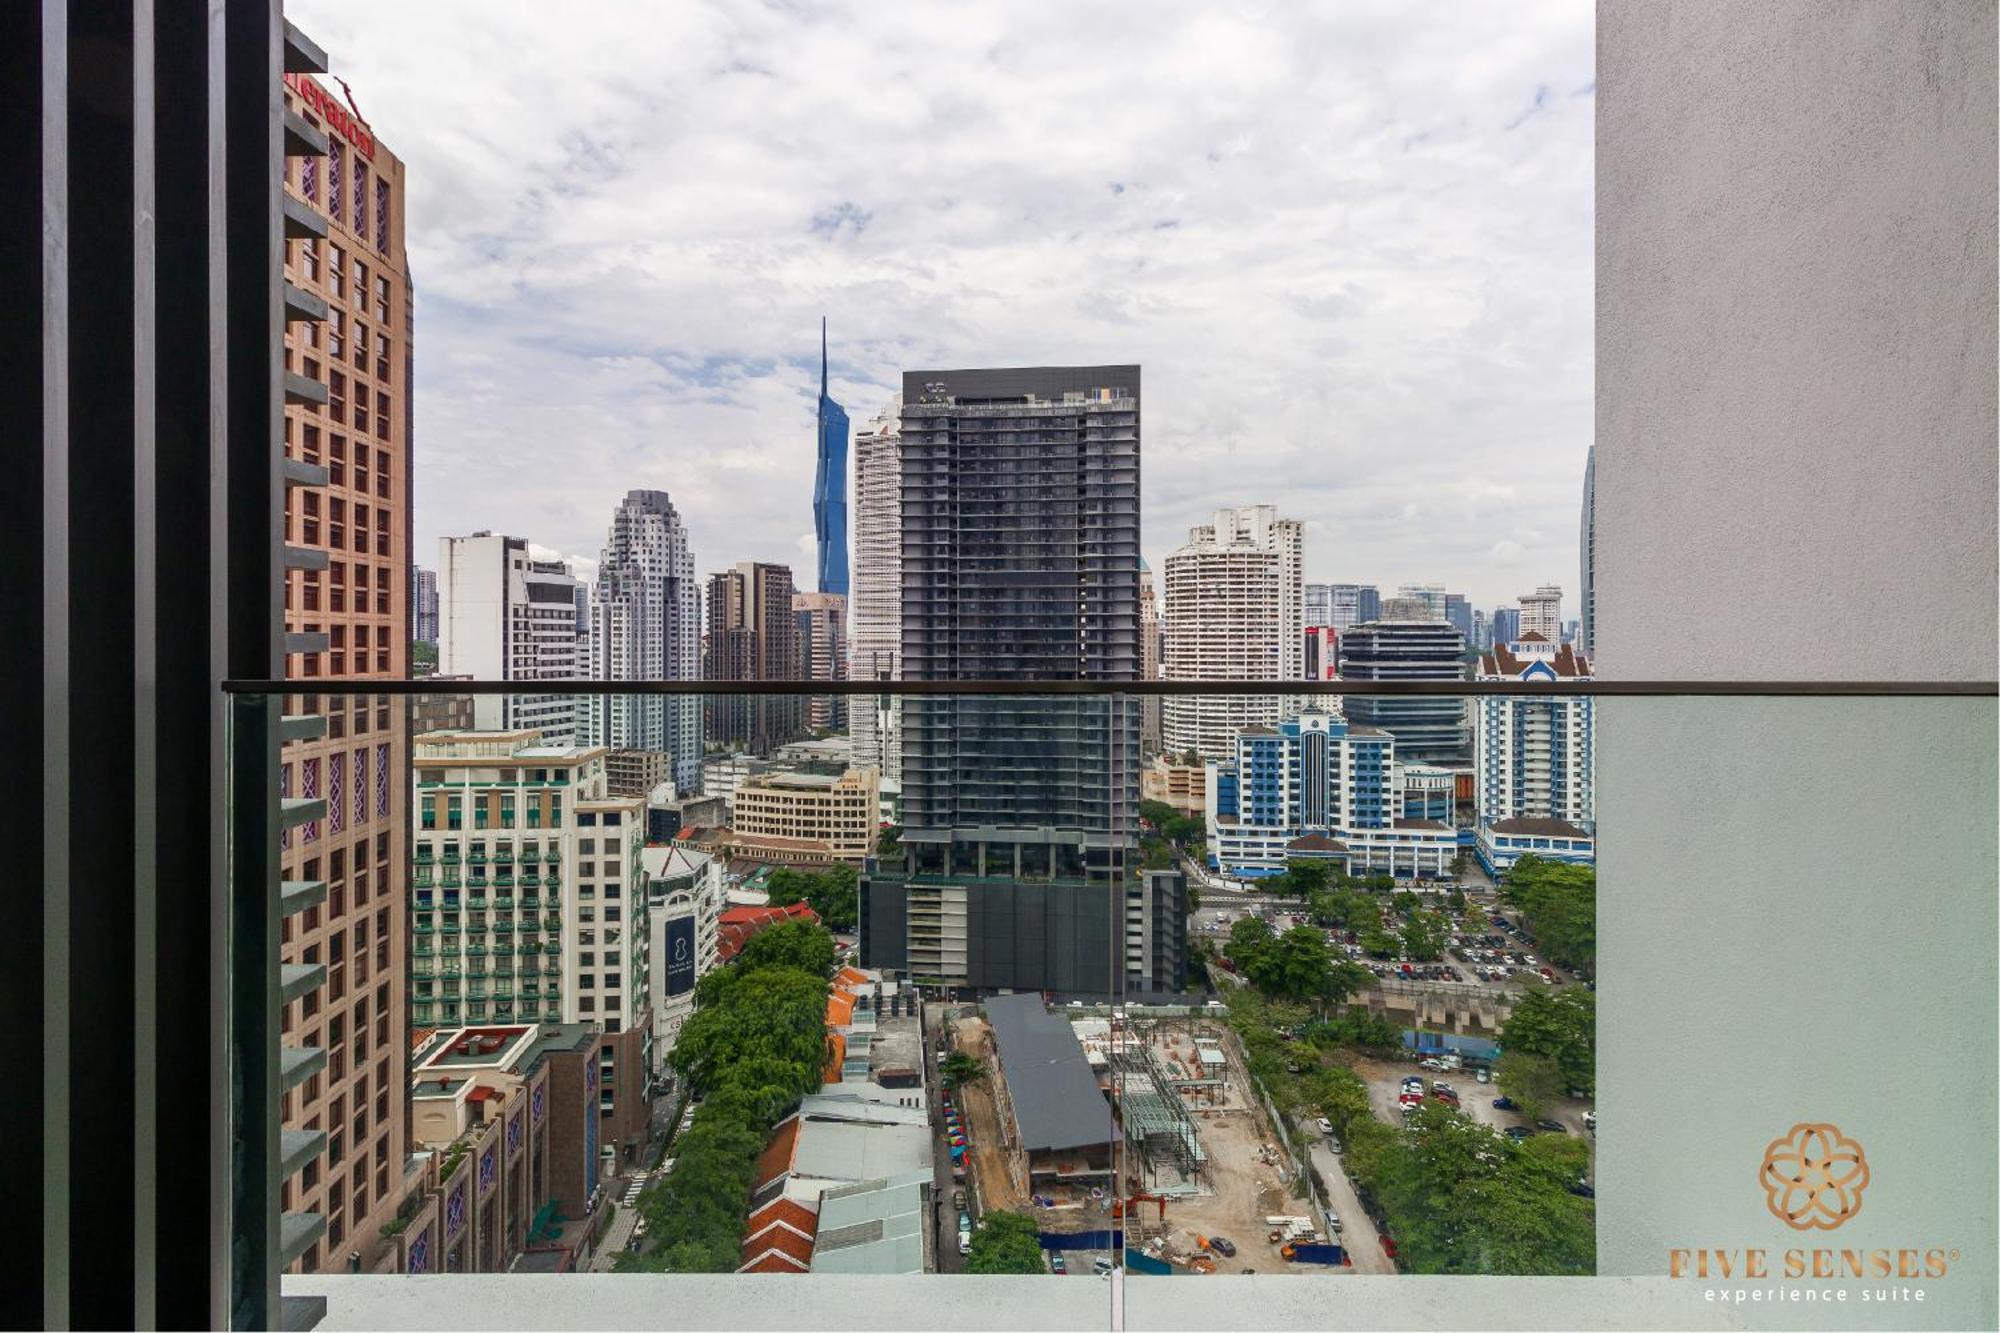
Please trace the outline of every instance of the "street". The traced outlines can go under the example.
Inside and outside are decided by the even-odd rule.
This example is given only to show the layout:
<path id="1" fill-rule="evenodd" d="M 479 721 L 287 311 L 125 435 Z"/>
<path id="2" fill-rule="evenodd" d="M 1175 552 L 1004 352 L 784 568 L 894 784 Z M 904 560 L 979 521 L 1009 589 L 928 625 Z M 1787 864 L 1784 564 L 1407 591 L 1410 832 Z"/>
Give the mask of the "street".
<path id="1" fill-rule="evenodd" d="M 1330 1150 L 1325 1137 L 1312 1131 L 1305 1131 L 1310 1134 L 1311 1161 L 1326 1184 L 1332 1211 L 1343 1224 L 1337 1241 L 1346 1249 L 1351 1260 L 1353 1273 L 1371 1275 L 1395 1274 L 1398 1270 L 1381 1246 L 1380 1237 L 1373 1222 L 1363 1209 L 1344 1168 L 1344 1161 Z"/>

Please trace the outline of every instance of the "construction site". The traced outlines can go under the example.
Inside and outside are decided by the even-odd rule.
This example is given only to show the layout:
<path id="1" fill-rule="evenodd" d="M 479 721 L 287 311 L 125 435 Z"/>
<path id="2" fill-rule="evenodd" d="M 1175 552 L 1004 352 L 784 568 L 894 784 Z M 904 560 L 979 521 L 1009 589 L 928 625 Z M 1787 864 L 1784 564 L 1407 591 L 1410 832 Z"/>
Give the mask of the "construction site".
<path id="1" fill-rule="evenodd" d="M 1247 1074 L 1236 1039 L 1223 1022 L 1196 1015 L 1133 1016 L 1121 1011 L 1069 1018 L 1044 1010 L 1038 996 L 1006 996 L 988 1004 L 986 1018 L 964 1017 L 955 1024 L 955 1045 L 987 1063 L 990 1075 L 961 1089 L 978 1207 L 1028 1213 L 1049 1239 L 1122 1228 L 1135 1271 L 1194 1273 L 1342 1272 L 1323 1247 L 1340 1239 L 1302 1189 L 1295 1193 L 1297 1170 Z"/>

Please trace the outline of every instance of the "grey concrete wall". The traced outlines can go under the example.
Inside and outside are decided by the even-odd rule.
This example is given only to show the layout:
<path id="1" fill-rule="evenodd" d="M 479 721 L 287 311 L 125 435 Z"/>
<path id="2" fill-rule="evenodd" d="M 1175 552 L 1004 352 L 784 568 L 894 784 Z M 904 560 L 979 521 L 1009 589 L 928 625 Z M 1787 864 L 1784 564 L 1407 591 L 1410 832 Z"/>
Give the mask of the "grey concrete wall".
<path id="1" fill-rule="evenodd" d="M 1996 182 L 1995 7 L 1984 0 L 1604 0 L 1598 7 L 1597 246 L 1598 674 L 1612 678 L 1991 679 L 1995 676 Z"/>
<path id="2" fill-rule="evenodd" d="M 1995 674 L 1995 8 L 1989 2 L 1609 0 L 1599 4 L 1597 558 L 1599 674 L 1627 679 L 1992 681 Z M 1955 1260 L 1915 1304 L 1848 1304 L 1751 1307 L 1753 1326 L 1995 1327 L 1995 1157 L 1996 709 L 1993 699 L 1603 699 L 1597 725 L 1600 915 L 1599 1272 L 1659 1277 L 1672 1247 L 1946 1248 Z M 1756 1179 L 1765 1144 L 1801 1121 L 1829 1121 L 1863 1143 L 1874 1172 L 1860 1214 L 1834 1232 L 1794 1232 L 1769 1213 Z"/>

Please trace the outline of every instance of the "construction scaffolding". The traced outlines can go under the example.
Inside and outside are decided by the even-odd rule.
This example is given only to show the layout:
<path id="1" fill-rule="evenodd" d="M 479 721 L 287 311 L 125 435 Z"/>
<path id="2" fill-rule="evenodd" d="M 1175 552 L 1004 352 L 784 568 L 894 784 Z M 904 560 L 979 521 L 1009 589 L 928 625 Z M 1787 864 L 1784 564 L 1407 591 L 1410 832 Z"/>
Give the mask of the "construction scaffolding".
<path id="1" fill-rule="evenodd" d="M 1174 1086 L 1175 1076 L 1147 1043 L 1138 1053 L 1120 1049 L 1111 1058 L 1119 1093 L 1118 1104 L 1127 1147 L 1137 1149 L 1146 1185 L 1187 1185 L 1205 1179 L 1207 1160 L 1195 1123 Z M 1163 1182 L 1162 1170 L 1171 1167 L 1171 1175 Z"/>

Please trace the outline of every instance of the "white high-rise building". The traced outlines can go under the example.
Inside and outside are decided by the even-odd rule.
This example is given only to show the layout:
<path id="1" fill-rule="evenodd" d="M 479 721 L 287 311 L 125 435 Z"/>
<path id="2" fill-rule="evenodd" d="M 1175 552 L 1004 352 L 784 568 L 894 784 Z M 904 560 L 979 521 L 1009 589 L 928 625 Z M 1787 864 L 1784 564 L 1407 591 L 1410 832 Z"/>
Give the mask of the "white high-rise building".
<path id="1" fill-rule="evenodd" d="M 1163 649 L 1159 600 L 1151 569 L 1142 558 L 1139 574 L 1140 640 L 1140 678 L 1147 681 L 1160 679 Z M 1148 758 L 1160 752 L 1162 744 L 1162 699 L 1156 695 L 1144 695 L 1140 700 L 1142 756 Z"/>
<path id="2" fill-rule="evenodd" d="M 1475 790 L 1479 852 L 1489 870 L 1503 871 L 1524 849 L 1563 860 L 1585 860 L 1594 851 L 1594 736 L 1594 700 L 1588 697 L 1523 693 L 1519 695 L 1483 695 L 1472 701 Z M 1480 659 L 1476 680 L 1540 684 L 1591 679 L 1591 663 L 1571 644 L 1560 644 L 1529 633 L 1525 627 L 1520 640 L 1497 644 Z"/>
<path id="3" fill-rule="evenodd" d="M 1518 598 L 1521 611 L 1520 634 L 1524 637 L 1531 634 L 1539 635 L 1551 645 L 1563 640 L 1561 606 L 1563 591 L 1560 586 L 1545 583 L 1533 593 Z"/>
<path id="4" fill-rule="evenodd" d="M 579 584 L 561 561 L 535 559 L 524 539 L 481 532 L 469 536 L 441 538 L 437 576 L 439 673 L 477 679 L 530 682 L 581 677 L 573 604 Z M 519 693 L 474 696 L 474 725 L 481 730 L 536 729 L 550 745 L 569 745 L 576 739 L 578 699 L 566 694 L 542 694 L 526 689 Z"/>
<path id="5" fill-rule="evenodd" d="M 588 665 L 594 678 L 615 681 L 698 681 L 701 675 L 702 602 L 686 531 L 666 492 L 636 489 L 628 493 L 614 514 L 589 604 Z M 589 743 L 616 748 L 663 750 L 673 757 L 675 786 L 688 791 L 699 786 L 703 723 L 702 700 L 697 684 L 686 694 L 593 695 L 589 708 Z"/>
<path id="6" fill-rule="evenodd" d="M 1165 643 L 1161 675 L 1166 680 L 1300 680 L 1304 673 L 1303 526 L 1297 520 L 1279 519 L 1275 505 L 1258 505 L 1218 511 L 1211 523 L 1191 528 L 1189 542 L 1169 554 L 1164 561 L 1162 615 Z M 1283 709 L 1276 692 L 1267 696 L 1175 696 L 1164 700 L 1162 727 L 1166 751 L 1177 755 L 1192 750 L 1204 759 L 1221 759 L 1232 753 L 1236 737 L 1246 726 L 1276 723 Z"/>
<path id="7" fill-rule="evenodd" d="M 896 395 L 854 439 L 853 542 L 848 612 L 849 676 L 853 680 L 899 679 L 901 675 L 901 395 Z M 849 726 L 853 766 L 876 768 L 890 783 L 901 783 L 900 699 L 854 696 L 849 699 Z"/>

